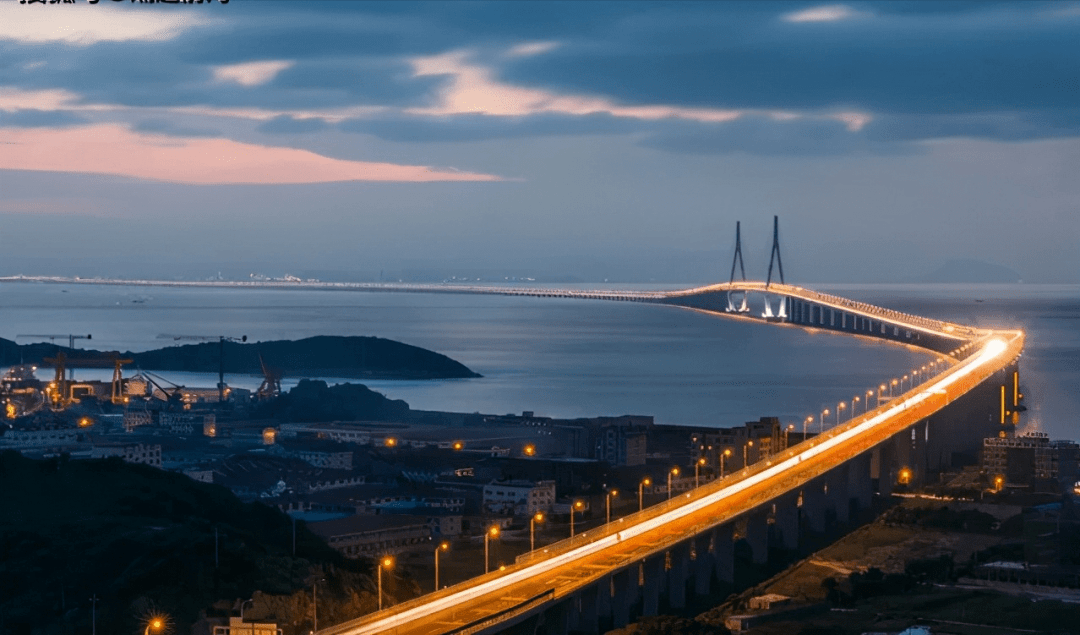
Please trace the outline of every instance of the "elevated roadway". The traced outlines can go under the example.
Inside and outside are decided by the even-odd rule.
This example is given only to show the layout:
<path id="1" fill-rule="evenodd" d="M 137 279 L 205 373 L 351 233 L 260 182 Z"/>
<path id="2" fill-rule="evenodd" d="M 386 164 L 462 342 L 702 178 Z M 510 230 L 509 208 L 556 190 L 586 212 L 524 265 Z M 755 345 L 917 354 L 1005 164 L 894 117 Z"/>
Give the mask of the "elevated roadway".
<path id="1" fill-rule="evenodd" d="M 549 632 L 563 632 L 573 620 L 589 622 L 583 630 L 595 630 L 597 614 L 613 614 L 615 626 L 626 621 L 629 603 L 639 600 L 655 606 L 655 592 L 649 595 L 649 579 L 664 575 L 663 556 L 678 551 L 684 554 L 709 552 L 715 564 L 730 558 L 731 527 L 735 519 L 759 518 L 766 505 L 797 496 L 805 510 L 806 500 L 822 494 L 816 485 L 831 477 L 834 487 L 858 488 L 869 481 L 869 469 L 847 479 L 835 477 L 846 464 L 860 461 L 904 432 L 923 422 L 1015 365 L 1024 345 L 1023 332 L 979 329 L 899 312 L 791 285 L 741 282 L 674 291 L 624 291 L 485 286 L 292 282 L 178 282 L 19 277 L 0 280 L 11 281 L 158 286 L 351 290 L 381 292 L 460 293 L 634 301 L 673 305 L 725 316 L 881 339 L 924 348 L 941 354 L 950 361 L 907 392 L 843 424 L 740 471 L 661 504 L 520 557 L 515 565 L 318 632 L 323 635 L 495 633 L 541 615 L 556 625 Z M 1001 384 L 1001 423 L 1005 424 L 1006 390 Z M 841 495 L 845 515 L 850 490 Z"/>

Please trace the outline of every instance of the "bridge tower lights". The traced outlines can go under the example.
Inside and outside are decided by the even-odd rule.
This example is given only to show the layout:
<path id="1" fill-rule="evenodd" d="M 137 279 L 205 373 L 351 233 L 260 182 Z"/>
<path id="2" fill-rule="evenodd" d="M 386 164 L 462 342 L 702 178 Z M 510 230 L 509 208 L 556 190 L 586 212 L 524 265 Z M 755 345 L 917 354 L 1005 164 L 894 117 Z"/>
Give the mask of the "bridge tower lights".
<path id="1" fill-rule="evenodd" d="M 770 261 L 767 279 L 766 288 L 771 283 L 771 279 L 774 259 L 778 267 L 780 282 L 784 285 L 784 278 L 780 253 L 778 233 L 778 216 L 774 216 L 774 222 L 773 243 L 770 257 Z"/>
<path id="2" fill-rule="evenodd" d="M 733 283 L 734 281 L 735 267 L 737 261 L 743 281 L 747 280 L 746 279 L 741 248 L 741 237 L 740 222 L 737 220 L 736 227 L 736 245 L 731 269 L 731 273 L 729 283 Z"/>

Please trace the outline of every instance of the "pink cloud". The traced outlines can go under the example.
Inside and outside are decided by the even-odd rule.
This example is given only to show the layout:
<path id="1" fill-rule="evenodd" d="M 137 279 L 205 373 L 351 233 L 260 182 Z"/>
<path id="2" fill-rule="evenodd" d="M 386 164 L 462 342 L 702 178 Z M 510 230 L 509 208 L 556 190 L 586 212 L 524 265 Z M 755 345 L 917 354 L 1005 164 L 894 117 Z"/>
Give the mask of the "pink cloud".
<path id="1" fill-rule="evenodd" d="M 69 172 L 104 174 L 186 184 L 286 184 L 346 181 L 501 181 L 499 176 L 428 167 L 333 159 L 304 150 L 247 144 L 225 139 L 184 139 L 135 133 L 119 125 L 107 124 L 62 130 L 42 129 L 0 129 L 0 169 Z"/>

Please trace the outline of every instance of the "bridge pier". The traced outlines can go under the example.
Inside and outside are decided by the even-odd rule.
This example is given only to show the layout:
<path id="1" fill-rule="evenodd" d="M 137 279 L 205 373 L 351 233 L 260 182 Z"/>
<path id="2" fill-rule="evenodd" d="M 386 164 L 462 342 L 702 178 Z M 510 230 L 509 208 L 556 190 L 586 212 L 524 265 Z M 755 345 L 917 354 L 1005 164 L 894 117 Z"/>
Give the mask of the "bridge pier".
<path id="1" fill-rule="evenodd" d="M 816 479 L 805 484 L 802 493 L 802 502 L 801 511 L 804 529 L 816 533 L 822 533 L 825 529 L 825 508 L 826 504 L 823 481 Z"/>
<path id="2" fill-rule="evenodd" d="M 828 473 L 830 487 L 828 493 L 829 499 L 837 521 L 842 524 L 848 524 L 850 517 L 850 499 L 849 495 L 850 481 L 850 475 L 849 462 L 845 462 Z"/>
<path id="3" fill-rule="evenodd" d="M 644 584 L 642 588 L 642 616 L 654 616 L 659 614 L 659 602 L 661 591 L 661 587 L 665 574 L 664 568 L 665 562 L 665 554 L 660 554 L 646 559 L 643 563 L 644 573 Z"/>
<path id="4" fill-rule="evenodd" d="M 599 633 L 599 612 L 600 596 L 604 593 L 610 594 L 610 586 L 606 586 L 606 580 L 602 579 L 601 581 L 582 590 L 578 595 L 577 610 L 571 621 L 571 629 L 590 634 Z"/>
<path id="5" fill-rule="evenodd" d="M 691 542 L 687 540 L 675 545 L 671 551 L 671 567 L 668 571 L 668 599 L 669 607 L 675 609 L 681 609 L 686 607 L 686 588 L 690 562 Z"/>
<path id="6" fill-rule="evenodd" d="M 870 509 L 872 502 L 873 490 L 871 478 L 871 454 L 867 452 L 857 456 L 850 461 L 848 484 L 850 498 L 855 501 L 856 506 L 860 511 Z"/>
<path id="7" fill-rule="evenodd" d="M 712 551 L 715 574 L 720 583 L 732 584 L 734 580 L 734 527 L 731 522 L 714 528 L 712 535 Z"/>
<path id="8" fill-rule="evenodd" d="M 612 614 L 612 621 L 614 628 L 625 628 L 630 622 L 630 615 L 631 607 L 636 600 L 638 591 L 638 577 L 639 569 L 637 565 L 632 565 L 616 572 L 612 575 L 613 589 L 611 608 Z"/>
<path id="9" fill-rule="evenodd" d="M 561 635 L 566 633 L 570 630 L 571 618 L 575 602 L 571 598 L 565 601 L 558 602 L 540 615 L 534 633 L 548 635 Z"/>
<path id="10" fill-rule="evenodd" d="M 879 495 L 886 497 L 891 496 L 896 481 L 896 454 L 894 441 L 891 439 L 876 446 L 872 452 L 872 476 L 876 474 Z"/>
<path id="11" fill-rule="evenodd" d="M 605 632 L 610 629 L 611 625 L 612 607 L 612 596 L 614 589 L 614 582 L 611 574 L 608 574 L 597 580 L 596 609 L 598 628 L 601 632 Z"/>
<path id="12" fill-rule="evenodd" d="M 788 550 L 797 550 L 799 542 L 799 509 L 797 496 L 788 495 L 777 500 L 775 504 L 774 525 L 780 536 L 783 547 Z"/>
<path id="13" fill-rule="evenodd" d="M 713 571 L 712 558 L 709 548 L 712 534 L 704 533 L 694 537 L 694 592 L 697 597 L 707 596 L 710 591 L 710 585 Z"/>
<path id="14" fill-rule="evenodd" d="M 766 509 L 754 509 L 746 516 L 746 539 L 752 549 L 752 561 L 757 564 L 764 564 L 768 562 L 768 514 Z"/>

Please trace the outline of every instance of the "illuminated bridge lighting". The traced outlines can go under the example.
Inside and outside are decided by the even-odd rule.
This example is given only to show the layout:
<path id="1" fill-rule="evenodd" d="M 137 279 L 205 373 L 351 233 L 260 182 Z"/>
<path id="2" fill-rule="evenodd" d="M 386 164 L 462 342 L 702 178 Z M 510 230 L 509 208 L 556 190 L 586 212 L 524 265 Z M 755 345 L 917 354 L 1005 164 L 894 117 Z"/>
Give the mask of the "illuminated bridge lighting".
<path id="1" fill-rule="evenodd" d="M 450 285 L 335 283 L 288 281 L 258 282 L 185 282 L 113 280 L 15 276 L 0 280 L 54 283 L 143 286 L 327 289 L 377 292 L 457 293 L 592 299 L 666 304 L 726 317 L 847 334 L 919 345 L 914 336 L 924 336 L 923 346 L 938 354 L 941 364 L 936 373 L 919 373 L 920 385 L 909 382 L 907 392 L 860 415 L 757 464 L 626 517 L 518 558 L 517 564 L 318 632 L 324 635 L 363 635 L 392 632 L 398 634 L 452 631 L 477 619 L 492 620 L 512 602 L 531 597 L 530 610 L 594 584 L 600 575 L 626 569 L 689 538 L 726 523 L 802 486 L 932 415 L 1019 359 L 1025 338 L 1022 331 L 992 331 L 907 314 L 790 285 L 749 282 L 726 283 L 679 291 L 634 291 Z M 782 316 L 760 317 L 748 312 L 730 312 L 702 307 L 727 305 L 716 300 L 728 294 L 754 294 L 815 308 L 810 317 Z M 850 317 L 867 328 L 844 330 Z M 1014 401 L 1019 401 L 1018 379 L 1012 378 Z M 832 325 L 823 318 L 825 310 L 831 311 Z M 1002 383 L 1002 405 L 1007 397 Z M 844 317 L 835 325 L 837 312 Z"/>

